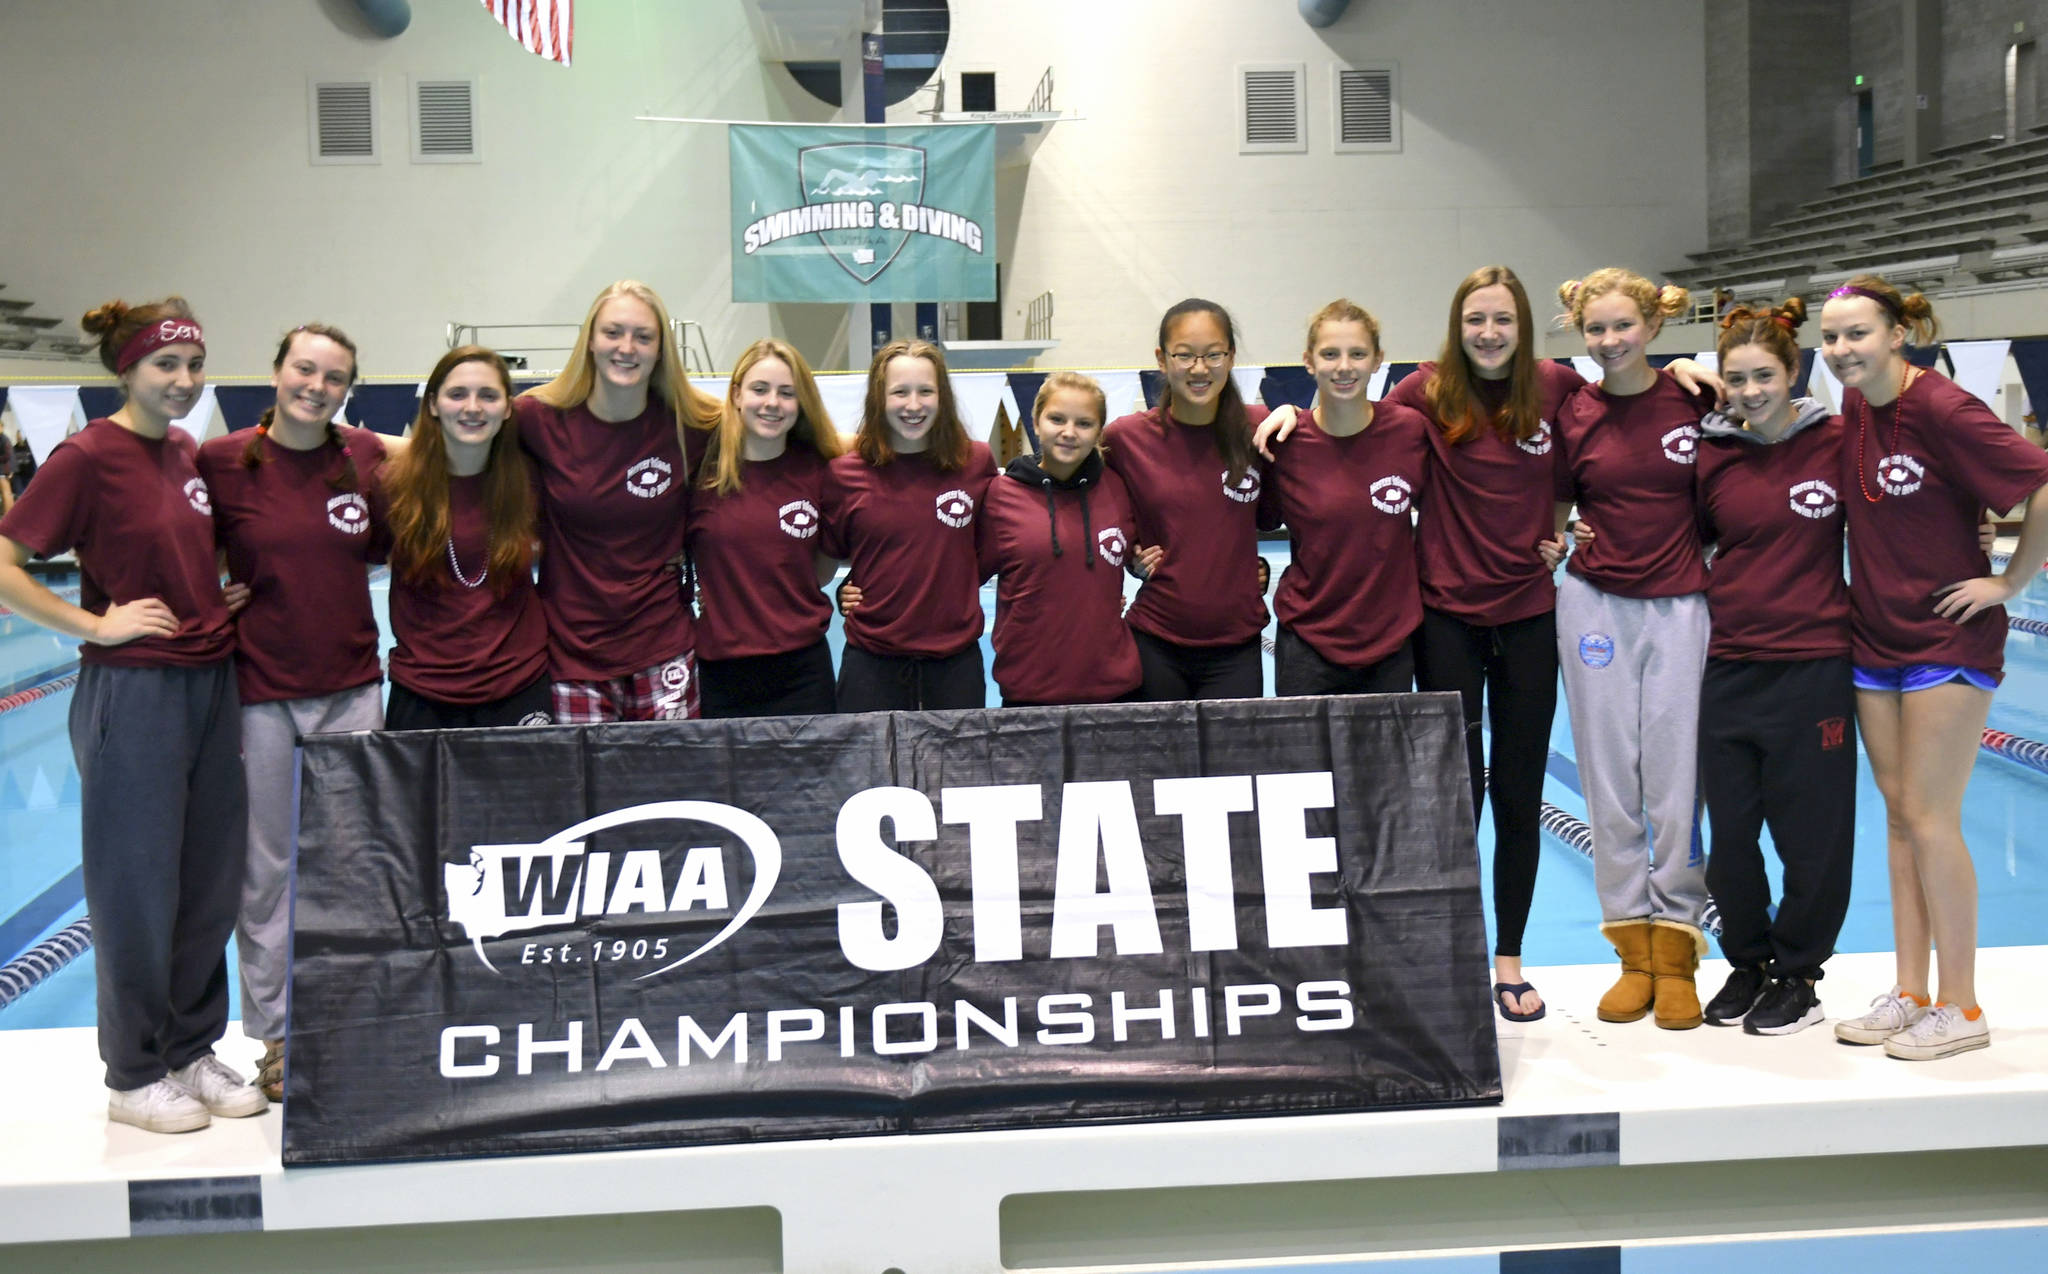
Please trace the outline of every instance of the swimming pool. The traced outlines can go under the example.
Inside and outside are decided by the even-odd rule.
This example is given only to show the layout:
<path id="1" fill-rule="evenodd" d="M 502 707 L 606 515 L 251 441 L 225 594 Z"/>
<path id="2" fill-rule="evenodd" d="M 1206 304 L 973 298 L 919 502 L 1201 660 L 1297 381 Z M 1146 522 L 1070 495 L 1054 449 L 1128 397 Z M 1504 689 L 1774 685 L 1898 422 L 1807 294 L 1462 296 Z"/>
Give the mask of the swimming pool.
<path id="1" fill-rule="evenodd" d="M 76 664 L 76 645 L 11 615 L 0 615 L 0 705 L 19 702 L 0 714 L 0 892 L 0 964 L 12 959 L 84 916 L 78 842 L 78 780 L 70 755 L 66 718 L 72 696 L 64 676 Z M 2037 830 L 2048 823 L 2048 775 L 1994 755 L 1980 754 L 1964 807 L 1964 829 L 1980 879 L 1980 939 L 1985 946 L 2048 944 L 2048 839 Z M 1603 962 L 1612 952 L 1600 936 L 1590 860 L 1547 834 L 1524 951 L 1533 965 Z M 1839 945 L 1844 952 L 1882 952 L 1892 948 L 1882 804 L 1865 763 L 1859 762 L 1856 872 L 1850 908 Z M 2007 679 L 1993 703 L 1991 728 L 2048 741 L 2048 637 L 2014 630 L 2007 643 Z M 94 1022 L 94 965 L 89 950 L 0 1011 L 0 1029 L 89 1026 Z M 1544 798 L 1567 814 L 1583 818 L 1568 716 L 1561 695 Z M 2048 621 L 2048 582 L 2038 576 L 2011 608 L 2012 615 Z M 1483 818 L 1478 837 L 1484 887 L 1490 890 L 1491 821 Z M 380 572 L 371 585 L 375 610 L 388 638 L 385 583 Z M 1284 544 L 1262 546 L 1276 577 L 1289 557 Z M 993 588 L 983 589 L 984 608 L 993 611 Z M 842 638 L 836 621 L 830 636 L 836 654 Z"/>

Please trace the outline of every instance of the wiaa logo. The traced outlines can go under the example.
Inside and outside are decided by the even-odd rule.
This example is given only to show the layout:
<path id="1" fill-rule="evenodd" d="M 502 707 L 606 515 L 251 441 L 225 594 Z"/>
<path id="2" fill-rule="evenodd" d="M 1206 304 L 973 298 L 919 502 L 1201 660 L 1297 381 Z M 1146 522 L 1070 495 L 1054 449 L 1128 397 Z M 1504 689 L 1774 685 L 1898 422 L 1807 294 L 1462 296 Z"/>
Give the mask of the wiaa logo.
<path id="1" fill-rule="evenodd" d="M 1661 439 L 1664 453 L 1668 459 L 1676 463 L 1689 465 L 1695 463 L 1700 429 L 1695 425 L 1684 425 L 1667 432 Z"/>
<path id="2" fill-rule="evenodd" d="M 1551 423 L 1547 420 L 1540 420 L 1537 431 L 1528 439 L 1517 439 L 1515 445 L 1528 454 L 1538 456 L 1546 455 L 1553 449 L 1553 436 Z"/>
<path id="3" fill-rule="evenodd" d="M 768 825 L 750 812 L 714 802 L 682 800 L 647 803 L 612 811 L 571 825 L 536 844 L 474 845 L 467 865 L 443 864 L 450 920 L 461 925 L 484 965 L 499 973 L 485 952 L 484 941 L 519 932 L 574 924 L 578 918 L 641 912 L 660 913 L 726 909 L 729 899 L 722 852 L 715 846 L 691 847 L 671 884 L 658 849 L 628 849 L 619 854 L 615 880 L 611 853 L 587 851 L 586 836 L 631 824 L 667 820 L 711 825 L 730 833 L 753 858 L 754 878 L 746 900 L 717 933 L 696 949 L 639 977 L 651 977 L 688 963 L 721 945 L 759 912 L 776 885 L 783 857 L 779 840 Z"/>
<path id="4" fill-rule="evenodd" d="M 367 503 L 359 493 L 350 492 L 337 495 L 329 499 L 326 505 L 328 520 L 334 528 L 347 534 L 356 535 L 366 534 L 369 528 L 370 516 Z"/>
<path id="5" fill-rule="evenodd" d="M 976 506 L 973 498 L 966 490 L 955 488 L 936 496 L 935 511 L 938 522 L 953 528 L 964 528 L 971 525 Z"/>
<path id="6" fill-rule="evenodd" d="M 1915 457 L 1909 454 L 1899 453 L 1882 457 L 1877 466 L 1879 480 L 1883 490 L 1890 494 L 1900 496 L 1909 495 L 1919 490 L 1923 483 L 1925 474 L 1924 465 Z"/>
<path id="7" fill-rule="evenodd" d="M 1375 508 L 1387 514 L 1403 514 L 1408 512 L 1412 503 L 1412 488 L 1407 479 L 1399 475 L 1387 475 L 1373 482 L 1369 489 L 1370 501 Z"/>
<path id="8" fill-rule="evenodd" d="M 1838 495 L 1834 488 L 1825 481 L 1816 479 L 1802 482 L 1791 487 L 1789 493 L 1790 506 L 1795 513 L 1810 519 L 1825 519 L 1838 510 Z"/>
<path id="9" fill-rule="evenodd" d="M 673 469 L 668 462 L 658 457 L 649 457 L 633 464 L 626 470 L 626 489 L 633 495 L 643 498 L 654 498 L 666 492 L 671 485 Z"/>
<path id="10" fill-rule="evenodd" d="M 778 511 L 778 525 L 783 532 L 799 540 L 812 538 L 818 533 L 821 521 L 819 511 L 810 501 L 801 499 L 784 504 Z"/>
<path id="11" fill-rule="evenodd" d="M 1242 479 L 1233 485 L 1226 470 L 1220 476 L 1223 493 L 1232 500 L 1239 503 L 1253 503 L 1259 498 L 1261 490 L 1261 475 L 1257 466 L 1248 466 Z"/>
<path id="12" fill-rule="evenodd" d="M 186 481 L 183 486 L 183 492 L 192 508 L 201 515 L 212 517 L 212 512 L 209 489 L 202 478 L 195 477 Z"/>

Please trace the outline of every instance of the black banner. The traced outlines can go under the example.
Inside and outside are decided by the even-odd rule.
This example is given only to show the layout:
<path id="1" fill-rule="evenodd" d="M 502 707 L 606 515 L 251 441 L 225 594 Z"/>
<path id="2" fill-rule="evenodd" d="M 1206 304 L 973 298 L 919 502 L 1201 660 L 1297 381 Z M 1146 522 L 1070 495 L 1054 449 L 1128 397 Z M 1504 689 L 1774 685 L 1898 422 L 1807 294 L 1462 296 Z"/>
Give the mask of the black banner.
<path id="1" fill-rule="evenodd" d="M 1455 695 L 1407 695 L 316 737 L 304 742 L 284 1162 L 296 1164 L 1490 1102 L 1501 1095 L 1459 701 Z"/>

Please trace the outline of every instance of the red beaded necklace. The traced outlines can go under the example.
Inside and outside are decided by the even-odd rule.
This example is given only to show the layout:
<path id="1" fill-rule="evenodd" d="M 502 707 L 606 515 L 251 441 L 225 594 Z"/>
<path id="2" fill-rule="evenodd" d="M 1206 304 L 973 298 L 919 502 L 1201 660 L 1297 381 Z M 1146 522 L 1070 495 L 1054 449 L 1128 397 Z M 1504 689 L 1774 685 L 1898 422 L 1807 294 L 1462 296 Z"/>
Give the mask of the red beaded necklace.
<path id="1" fill-rule="evenodd" d="M 1867 436 L 1875 430 L 1874 418 L 1876 410 L 1859 393 L 1859 402 L 1863 410 L 1858 413 L 1857 453 L 1858 477 L 1863 497 L 1867 503 L 1876 504 L 1885 494 L 1880 480 L 1879 490 L 1873 493 L 1869 481 L 1869 469 L 1865 462 Z M 1885 455 L 1896 454 L 1900 430 L 1901 406 L 1905 390 L 1917 377 L 1918 369 L 1908 362 L 1901 374 L 1899 389 L 1891 404 L 1893 419 L 1892 437 Z"/>

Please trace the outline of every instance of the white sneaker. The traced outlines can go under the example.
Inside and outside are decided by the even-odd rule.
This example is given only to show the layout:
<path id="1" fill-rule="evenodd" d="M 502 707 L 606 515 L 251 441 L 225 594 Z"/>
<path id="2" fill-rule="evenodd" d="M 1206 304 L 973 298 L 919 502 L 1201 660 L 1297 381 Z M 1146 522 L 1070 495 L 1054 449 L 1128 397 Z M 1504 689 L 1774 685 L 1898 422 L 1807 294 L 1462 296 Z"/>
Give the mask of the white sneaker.
<path id="1" fill-rule="evenodd" d="M 268 1101 L 262 1092 L 209 1052 L 171 1073 L 170 1078 L 196 1098 L 210 1114 L 231 1119 L 259 1115 L 268 1109 Z"/>
<path id="2" fill-rule="evenodd" d="M 1860 1018 L 1839 1020 L 1836 1024 L 1835 1033 L 1838 1041 L 1860 1045 L 1876 1045 L 1921 1021 L 1929 1009 L 1904 994 L 1902 987 L 1895 986 L 1888 992 L 1872 1000 L 1872 1009 Z"/>
<path id="3" fill-rule="evenodd" d="M 1981 1010 L 1975 1021 L 1968 1020 L 1960 1006 L 1938 1002 L 1914 1025 L 1884 1041 L 1884 1052 L 1891 1057 L 1904 1060 L 1933 1060 L 1989 1046 L 1988 1020 Z"/>
<path id="4" fill-rule="evenodd" d="M 201 1101 L 174 1080 L 166 1077 L 146 1086 L 130 1090 L 109 1090 L 108 1118 L 110 1122 L 127 1124 L 155 1133 L 179 1133 L 205 1128 L 210 1122 L 209 1110 Z"/>

